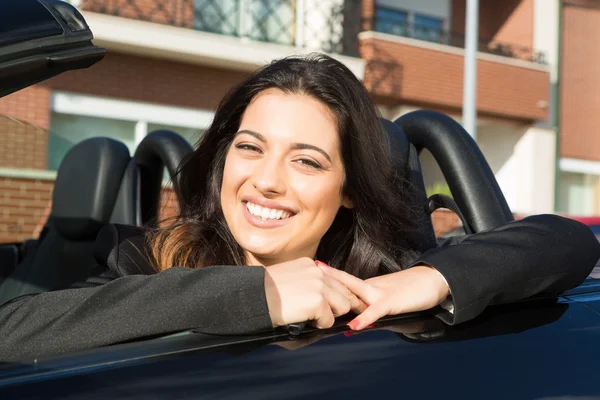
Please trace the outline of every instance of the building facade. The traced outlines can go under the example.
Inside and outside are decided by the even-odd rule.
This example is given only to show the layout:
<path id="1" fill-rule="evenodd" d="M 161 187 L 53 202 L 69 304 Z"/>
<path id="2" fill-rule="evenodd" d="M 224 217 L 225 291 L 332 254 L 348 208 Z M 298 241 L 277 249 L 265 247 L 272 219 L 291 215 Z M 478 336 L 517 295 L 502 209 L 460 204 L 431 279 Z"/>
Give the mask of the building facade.
<path id="1" fill-rule="evenodd" d="M 426 108 L 443 111 L 460 121 L 463 81 L 465 0 L 71 0 L 84 15 L 94 33 L 96 44 L 109 50 L 105 60 L 86 70 L 70 72 L 0 99 L 0 188 L 1 192 L 0 241 L 15 241 L 34 236 L 48 211 L 55 171 L 70 146 L 90 136 L 109 136 L 125 142 L 132 151 L 148 132 L 163 128 L 172 129 L 194 143 L 210 123 L 215 108 L 226 91 L 264 63 L 291 54 L 323 50 L 346 64 L 364 83 L 384 116 L 392 120 L 413 109 Z M 477 107 L 478 111 L 477 141 L 488 159 L 513 211 L 523 214 L 555 211 L 555 177 L 572 171 L 562 169 L 572 159 L 600 163 L 600 159 L 570 148 L 570 135 L 560 133 L 560 158 L 557 162 L 555 126 L 552 110 L 558 67 L 557 38 L 560 14 L 557 0 L 480 0 Z M 444 180 L 430 155 L 422 154 L 426 183 L 432 191 L 444 186 Z M 559 179 L 560 187 L 572 188 L 569 179 Z M 561 116 L 561 129 L 567 129 L 569 119 Z M 164 214 L 174 213 L 171 199 Z M 561 85 L 561 102 L 568 96 Z M 558 164 L 562 172 L 554 174 Z"/>

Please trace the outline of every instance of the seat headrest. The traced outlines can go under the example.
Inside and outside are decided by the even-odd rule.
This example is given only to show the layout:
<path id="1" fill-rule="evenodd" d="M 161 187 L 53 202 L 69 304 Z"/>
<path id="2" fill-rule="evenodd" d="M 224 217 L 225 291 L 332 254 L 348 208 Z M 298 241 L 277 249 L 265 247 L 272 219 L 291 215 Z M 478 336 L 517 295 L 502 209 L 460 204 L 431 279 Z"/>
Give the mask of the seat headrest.
<path id="1" fill-rule="evenodd" d="M 85 140 L 75 145 L 66 155 L 59 168 L 54 187 L 52 207 L 50 214 L 49 223 L 63 236 L 72 240 L 83 240 L 94 238 L 102 226 L 109 221 L 115 204 L 121 183 L 122 177 L 130 159 L 129 151 L 123 143 L 109 138 L 98 137 Z"/>

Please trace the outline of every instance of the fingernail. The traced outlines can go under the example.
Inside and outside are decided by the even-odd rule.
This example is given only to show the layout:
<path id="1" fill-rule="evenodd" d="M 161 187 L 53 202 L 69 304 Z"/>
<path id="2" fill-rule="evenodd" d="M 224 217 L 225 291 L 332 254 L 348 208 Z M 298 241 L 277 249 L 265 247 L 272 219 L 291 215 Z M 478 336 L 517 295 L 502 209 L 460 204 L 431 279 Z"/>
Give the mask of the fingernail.
<path id="1" fill-rule="evenodd" d="M 351 328 L 353 330 L 357 330 L 358 327 L 360 323 L 359 321 L 355 319 L 348 323 L 347 326 Z"/>
<path id="2" fill-rule="evenodd" d="M 371 324 L 365 327 L 367 329 L 371 329 L 375 327 L 375 325 L 373 324 Z"/>
<path id="3" fill-rule="evenodd" d="M 320 267 L 331 268 L 330 266 L 323 262 L 318 260 L 315 260 L 315 262 L 316 266 Z"/>
<path id="4" fill-rule="evenodd" d="M 349 331 L 345 331 L 347 332 L 344 332 L 344 335 L 347 337 L 349 337 L 353 335 L 353 332 Z"/>

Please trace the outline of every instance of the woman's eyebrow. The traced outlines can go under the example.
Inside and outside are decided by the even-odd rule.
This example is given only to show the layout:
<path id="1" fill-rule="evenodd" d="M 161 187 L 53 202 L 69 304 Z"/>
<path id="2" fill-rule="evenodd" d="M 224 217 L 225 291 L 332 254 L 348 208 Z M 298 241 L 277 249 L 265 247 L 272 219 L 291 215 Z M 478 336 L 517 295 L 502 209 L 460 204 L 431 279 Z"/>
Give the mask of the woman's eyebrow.
<path id="1" fill-rule="evenodd" d="M 256 139 L 266 143 L 267 141 L 265 137 L 261 134 L 252 130 L 244 129 L 245 130 L 241 130 L 236 133 L 236 136 L 243 133 L 248 134 L 256 138 Z"/>
<path id="2" fill-rule="evenodd" d="M 331 163 L 331 158 L 326 151 L 316 146 L 310 144 L 302 143 L 294 143 L 289 147 L 293 150 L 301 150 L 305 149 L 312 150 L 319 152 Z M 237 132 L 236 135 L 241 134 L 248 134 L 265 143 L 267 142 L 266 138 L 261 134 L 251 130 L 245 129 Z"/>
<path id="3" fill-rule="evenodd" d="M 316 146 L 304 143 L 294 143 L 289 147 L 294 150 L 299 150 L 306 149 L 313 150 L 319 152 L 331 163 L 331 159 L 327 152 L 320 148 Z"/>

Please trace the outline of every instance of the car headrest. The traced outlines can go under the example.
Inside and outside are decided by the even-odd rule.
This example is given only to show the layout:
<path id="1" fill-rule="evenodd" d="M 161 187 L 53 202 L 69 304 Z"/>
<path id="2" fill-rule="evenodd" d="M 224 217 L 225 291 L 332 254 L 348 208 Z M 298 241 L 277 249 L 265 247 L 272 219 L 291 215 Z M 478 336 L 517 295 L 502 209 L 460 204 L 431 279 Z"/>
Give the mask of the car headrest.
<path id="1" fill-rule="evenodd" d="M 59 168 L 54 187 L 52 207 L 49 218 L 49 223 L 57 230 L 59 234 L 71 240 L 86 240 L 95 237 L 102 225 L 109 221 L 119 192 L 122 177 L 130 159 L 129 151 L 123 143 L 112 139 L 98 137 L 85 140 L 75 145 L 66 155 Z"/>

